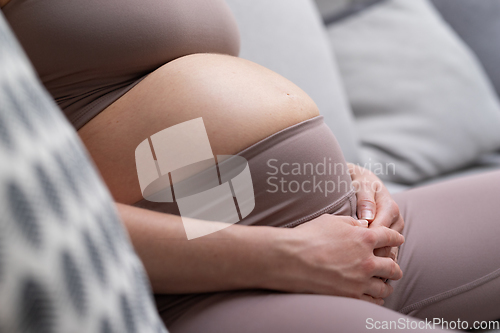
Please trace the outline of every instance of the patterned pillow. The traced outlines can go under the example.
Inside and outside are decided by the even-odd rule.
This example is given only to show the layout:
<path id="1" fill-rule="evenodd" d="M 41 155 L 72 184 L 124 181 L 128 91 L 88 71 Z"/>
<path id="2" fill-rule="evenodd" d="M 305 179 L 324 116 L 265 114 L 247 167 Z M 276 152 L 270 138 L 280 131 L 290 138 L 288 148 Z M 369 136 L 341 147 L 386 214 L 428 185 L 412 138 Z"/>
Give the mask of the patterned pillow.
<path id="1" fill-rule="evenodd" d="M 38 82 L 32 69 L 0 13 L 0 296 L 0 332 L 74 333 L 83 332 L 126 332 L 167 332 L 154 308 L 148 283 L 141 263 L 132 248 L 115 210 L 109 194 L 98 177 L 75 133 Z"/>

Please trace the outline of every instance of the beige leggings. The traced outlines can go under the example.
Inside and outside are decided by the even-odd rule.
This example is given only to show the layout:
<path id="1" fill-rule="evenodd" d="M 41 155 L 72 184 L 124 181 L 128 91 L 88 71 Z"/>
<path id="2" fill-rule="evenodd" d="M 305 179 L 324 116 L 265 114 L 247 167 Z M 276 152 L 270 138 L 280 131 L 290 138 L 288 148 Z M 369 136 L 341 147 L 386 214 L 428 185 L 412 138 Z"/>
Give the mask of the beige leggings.
<path id="1" fill-rule="evenodd" d="M 404 233 L 406 241 L 400 249 L 398 261 L 405 275 L 402 279 L 392 283 L 395 292 L 386 300 L 385 307 L 354 299 L 320 295 L 290 294 L 266 291 L 245 291 L 190 295 L 156 295 L 159 312 L 172 333 L 210 332 L 225 333 L 267 332 L 280 333 L 361 332 L 387 324 L 397 328 L 411 328 L 418 324 L 406 322 L 412 318 L 447 321 L 452 329 L 460 318 L 462 329 L 465 321 L 470 329 L 476 321 L 500 319 L 500 243 L 497 238 L 500 234 L 500 171 L 410 190 L 395 196 L 405 221 Z M 278 227 L 297 225 L 324 213 L 343 215 L 354 215 L 356 206 L 354 194 L 345 186 L 327 195 L 323 192 L 271 193 L 275 186 L 268 186 L 268 176 L 274 175 L 275 167 L 281 163 L 284 174 L 288 174 L 293 162 L 302 161 L 321 165 L 325 161 L 346 164 L 333 134 L 324 124 L 320 116 L 275 134 L 240 153 L 248 160 L 252 174 L 256 199 L 255 211 L 242 223 L 272 225 Z M 351 179 L 338 168 L 335 175 L 323 175 L 321 166 L 315 180 L 309 175 L 284 175 L 286 181 L 315 182 L 333 180 L 339 184 Z M 170 212 L 168 206 L 148 208 Z M 267 163 L 272 160 L 272 167 Z"/>
<path id="2" fill-rule="evenodd" d="M 387 299 L 384 307 L 358 300 L 331 296 L 277 293 L 264 291 L 250 291 L 217 293 L 198 302 L 167 328 L 173 333 L 210 332 L 274 332 L 278 333 L 327 332 L 361 332 L 385 324 L 400 328 L 418 325 L 407 321 L 410 316 L 430 321 L 445 320 L 452 329 L 459 318 L 463 329 L 465 320 L 471 329 L 475 321 L 488 321 L 500 318 L 500 243 L 497 238 L 500 234 L 500 172 L 494 172 L 415 189 L 395 196 L 406 222 L 404 233 L 406 240 L 399 253 L 399 261 L 405 277 L 393 283 L 395 292 Z"/>

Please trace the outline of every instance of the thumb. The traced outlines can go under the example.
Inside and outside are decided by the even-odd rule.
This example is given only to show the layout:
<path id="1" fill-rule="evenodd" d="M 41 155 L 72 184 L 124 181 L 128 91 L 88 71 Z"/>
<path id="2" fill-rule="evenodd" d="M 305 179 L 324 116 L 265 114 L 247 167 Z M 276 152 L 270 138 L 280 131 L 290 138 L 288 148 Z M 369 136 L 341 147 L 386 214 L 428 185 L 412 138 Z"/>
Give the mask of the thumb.
<path id="1" fill-rule="evenodd" d="M 366 220 L 356 220 L 356 221 L 358 224 L 358 226 L 364 227 L 368 228 L 369 224 L 370 223 Z"/>
<path id="2" fill-rule="evenodd" d="M 353 219 L 349 219 L 350 224 L 354 226 L 356 226 L 368 228 L 369 224 L 370 223 L 366 220 L 358 219 L 351 218 Z"/>
<path id="3" fill-rule="evenodd" d="M 357 193 L 357 212 L 358 218 L 367 220 L 371 222 L 375 217 L 376 213 L 375 192 L 366 184 L 361 184 Z"/>
<path id="4" fill-rule="evenodd" d="M 359 220 L 349 216 L 335 216 L 338 218 L 343 222 L 355 227 L 363 227 L 368 228 L 369 224 L 370 223 L 366 220 L 363 220 L 359 219 Z"/>

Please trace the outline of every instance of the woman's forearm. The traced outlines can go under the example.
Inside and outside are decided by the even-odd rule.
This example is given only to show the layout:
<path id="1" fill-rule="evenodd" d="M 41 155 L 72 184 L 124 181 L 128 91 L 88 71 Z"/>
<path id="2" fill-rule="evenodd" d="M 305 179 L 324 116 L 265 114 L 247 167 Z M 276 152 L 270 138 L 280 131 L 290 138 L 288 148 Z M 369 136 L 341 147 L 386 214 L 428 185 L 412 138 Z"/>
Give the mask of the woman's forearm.
<path id="1" fill-rule="evenodd" d="M 159 293 L 189 293 L 218 291 L 253 288 L 265 288 L 269 279 L 279 267 L 275 266 L 279 261 L 280 251 L 278 247 L 280 243 L 279 239 L 286 235 L 286 230 L 269 227 L 233 225 L 210 235 L 194 239 L 188 240 L 180 217 L 146 210 L 122 204 L 117 204 L 118 210 L 129 232 L 130 237 L 136 251 L 142 260 L 150 279 L 154 292 Z M 206 227 L 218 222 L 193 221 L 190 223 L 200 223 L 200 227 Z"/>
<path id="2" fill-rule="evenodd" d="M 363 223 L 350 217 L 335 216 L 326 214 L 292 229 L 257 226 L 232 225 L 215 233 L 187 241 L 182 220 L 178 217 L 118 204 L 118 209 L 131 236 L 132 243 L 144 264 L 156 293 L 190 293 L 258 288 L 278 290 L 287 292 L 314 293 L 358 298 L 379 304 L 392 292 L 392 287 L 382 281 L 386 279 L 396 280 L 401 278 L 402 273 L 399 267 L 393 260 L 374 256 L 374 249 L 399 246 L 405 241 L 398 232 L 384 227 L 369 229 L 367 222 Z M 193 220 L 197 228 L 203 228 L 219 223 Z"/>

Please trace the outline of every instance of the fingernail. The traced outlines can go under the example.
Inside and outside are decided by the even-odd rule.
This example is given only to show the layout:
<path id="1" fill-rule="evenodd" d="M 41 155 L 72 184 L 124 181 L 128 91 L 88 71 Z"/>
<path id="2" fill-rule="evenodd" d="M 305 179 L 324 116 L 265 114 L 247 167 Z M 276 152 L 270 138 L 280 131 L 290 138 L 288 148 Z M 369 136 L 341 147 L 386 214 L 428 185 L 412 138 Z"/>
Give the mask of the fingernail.
<path id="1" fill-rule="evenodd" d="M 373 212 L 370 210 L 362 210 L 361 215 L 361 217 L 362 219 L 371 220 L 374 218 Z"/>
<path id="2" fill-rule="evenodd" d="M 366 227 L 368 227 L 369 223 L 367 220 L 358 220 L 358 222 L 359 222 L 361 226 Z"/>

